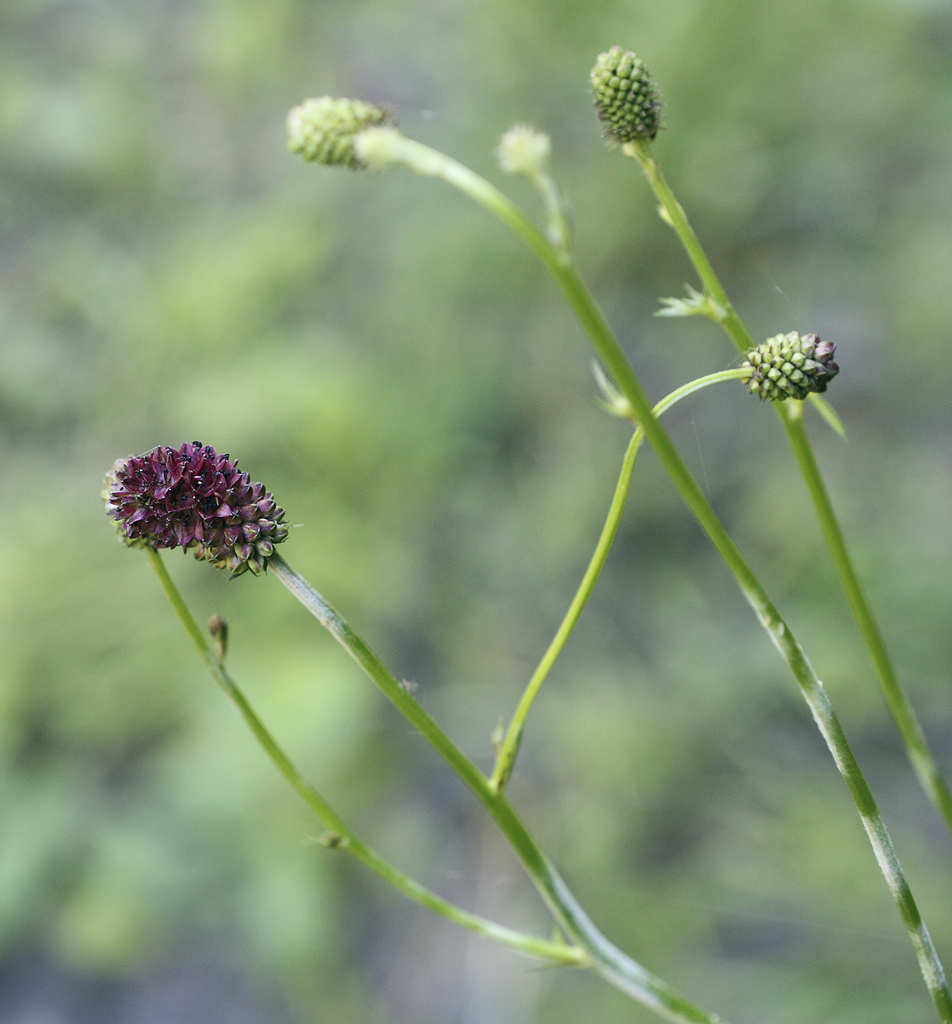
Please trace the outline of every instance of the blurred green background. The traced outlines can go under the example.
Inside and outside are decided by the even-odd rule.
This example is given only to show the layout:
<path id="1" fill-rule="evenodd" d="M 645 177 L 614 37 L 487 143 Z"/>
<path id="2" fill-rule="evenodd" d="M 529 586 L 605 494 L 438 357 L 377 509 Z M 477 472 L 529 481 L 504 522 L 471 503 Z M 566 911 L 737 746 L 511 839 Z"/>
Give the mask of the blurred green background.
<path id="1" fill-rule="evenodd" d="M 479 764 L 491 766 L 490 731 L 510 711 L 572 593 L 600 528 L 628 436 L 599 409 L 582 332 L 531 255 L 483 212 L 443 185 L 396 172 L 372 177 L 306 166 L 285 152 L 285 111 L 308 95 L 346 94 L 392 105 L 404 131 L 469 163 L 536 211 L 534 194 L 497 172 L 491 152 L 500 133 L 520 120 L 551 133 L 555 174 L 573 206 L 578 262 L 654 397 L 737 359 L 712 323 L 653 319 L 659 296 L 681 294 L 692 273 L 632 163 L 602 146 L 586 83 L 595 55 L 615 42 L 638 51 L 661 81 L 668 123 L 655 151 L 754 336 L 811 329 L 836 342 L 842 372 L 830 392 L 851 436 L 845 445 L 812 418 L 820 460 L 898 665 L 944 767 L 951 772 L 952 375 L 952 7 L 947 0 L 668 0 L 664 3 L 515 0 L 183 0 L 177 3 L 5 0 L 0 19 L 0 573 L 0 1023 L 299 1024 L 562 1024 L 656 1019 L 589 975 L 538 968 L 407 904 L 358 865 L 313 843 L 319 827 L 277 776 L 191 651 L 143 556 L 120 548 L 100 504 L 101 478 L 116 457 L 193 439 L 216 446 L 274 492 L 295 525 L 284 556 L 334 601 Z M 733 1024 L 933 1020 L 913 956 L 846 793 L 783 665 L 647 451 L 606 574 L 532 716 L 510 795 L 595 920 L 628 953 Z M 230 666 L 271 726 L 343 815 L 377 848 L 446 897 L 513 926 L 548 933 L 549 920 L 483 811 L 274 579 L 227 579 L 178 554 L 167 561 L 199 619 L 221 612 L 231 623 Z M 825 679 L 879 799 L 941 954 L 952 959 L 952 844 L 916 787 L 820 545 L 801 483 L 772 413 L 725 385 L 680 405 L 667 420 L 683 452 Z"/>

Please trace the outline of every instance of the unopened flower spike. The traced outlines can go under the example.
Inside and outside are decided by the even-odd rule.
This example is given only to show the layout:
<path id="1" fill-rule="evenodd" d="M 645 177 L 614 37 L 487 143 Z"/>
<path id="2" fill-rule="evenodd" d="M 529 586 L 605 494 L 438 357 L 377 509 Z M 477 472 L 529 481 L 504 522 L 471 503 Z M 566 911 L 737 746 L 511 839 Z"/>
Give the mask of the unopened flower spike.
<path id="1" fill-rule="evenodd" d="M 749 393 L 759 395 L 762 400 L 781 401 L 790 398 L 803 400 L 811 393 L 821 393 L 826 391 L 828 383 L 840 370 L 833 360 L 835 346 L 832 342 L 822 341 L 815 333 L 800 335 L 797 331 L 775 336 L 746 353 L 746 360 L 741 368 L 744 372 L 740 379 L 747 385 Z"/>
<path id="2" fill-rule="evenodd" d="M 342 166 L 354 169 L 365 169 L 367 164 L 355 153 L 354 139 L 359 133 L 369 128 L 382 126 L 390 119 L 388 112 L 362 101 L 325 96 L 305 101 L 291 110 L 287 119 L 288 147 L 291 152 L 298 153 L 306 160 L 332 166 Z"/>
<path id="3" fill-rule="evenodd" d="M 612 46 L 608 51 L 600 54 L 590 74 L 590 83 L 594 98 L 596 112 L 607 133 L 609 143 L 627 143 L 639 140 L 653 141 L 662 126 L 661 119 L 662 99 L 655 83 L 642 61 L 632 52 L 623 50 L 618 46 Z"/>
<path id="4" fill-rule="evenodd" d="M 180 448 L 158 447 L 143 455 L 119 460 L 106 478 L 106 513 L 118 522 L 121 537 L 128 545 L 193 550 L 195 557 L 237 576 L 248 570 L 257 575 L 264 571 L 276 545 L 286 539 L 289 530 L 283 523 L 285 513 L 261 483 L 253 483 L 228 455 L 218 455 L 213 448 L 196 442 L 183 444 Z"/>

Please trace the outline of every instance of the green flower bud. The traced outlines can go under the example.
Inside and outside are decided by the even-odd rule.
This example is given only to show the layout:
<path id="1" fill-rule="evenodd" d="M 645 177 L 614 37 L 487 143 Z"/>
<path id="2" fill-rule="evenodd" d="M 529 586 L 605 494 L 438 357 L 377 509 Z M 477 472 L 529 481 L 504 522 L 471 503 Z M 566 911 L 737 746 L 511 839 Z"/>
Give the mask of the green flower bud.
<path id="1" fill-rule="evenodd" d="M 741 378 L 751 394 L 758 394 L 762 400 L 781 401 L 789 398 L 804 400 L 810 392 L 819 393 L 826 391 L 828 383 L 840 370 L 833 360 L 835 344 L 822 340 L 816 335 L 793 332 L 775 336 L 746 353 L 746 360 L 742 367 L 744 374 Z"/>
<path id="2" fill-rule="evenodd" d="M 366 165 L 355 152 L 353 142 L 356 135 L 368 128 L 384 124 L 390 118 L 388 113 L 376 107 L 358 100 L 340 99 L 326 96 L 306 101 L 290 111 L 287 121 L 289 151 L 302 155 L 305 161 L 314 161 L 330 166 L 344 166 L 354 169 L 363 169 Z"/>
<path id="3" fill-rule="evenodd" d="M 638 139 L 653 140 L 661 127 L 662 98 L 643 62 L 632 52 L 613 46 L 606 52 L 599 55 L 590 75 L 590 83 L 594 97 L 596 112 L 609 137 L 609 142 L 627 143 Z"/>

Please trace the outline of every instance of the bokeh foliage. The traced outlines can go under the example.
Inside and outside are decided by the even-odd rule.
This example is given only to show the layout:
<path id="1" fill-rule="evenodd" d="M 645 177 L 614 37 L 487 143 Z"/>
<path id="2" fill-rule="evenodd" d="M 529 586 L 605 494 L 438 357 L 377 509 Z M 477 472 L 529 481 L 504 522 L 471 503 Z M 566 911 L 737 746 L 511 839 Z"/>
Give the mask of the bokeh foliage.
<path id="1" fill-rule="evenodd" d="M 285 556 L 343 610 L 472 755 L 489 767 L 491 729 L 510 710 L 572 592 L 600 526 L 627 437 L 598 407 L 582 335 L 531 256 L 482 212 L 440 185 L 399 174 L 364 176 L 306 167 L 284 153 L 283 116 L 306 95 L 348 94 L 394 106 L 404 131 L 464 160 L 532 205 L 529 188 L 501 178 L 490 155 L 498 135 L 520 119 L 552 134 L 555 173 L 572 202 L 579 263 L 655 396 L 736 359 L 711 323 L 652 319 L 658 296 L 679 294 L 691 271 L 631 163 L 603 148 L 584 83 L 595 54 L 615 42 L 639 50 L 663 87 L 668 125 L 655 149 L 754 336 L 810 329 L 837 342 L 841 373 L 830 392 L 851 436 L 846 446 L 814 423 L 822 464 L 893 651 L 943 765 L 952 771 L 949 402 L 952 368 L 952 7 L 938 0 L 603 3 L 490 0 L 475 4 L 289 0 L 167 3 L 7 0 L 0 9 L 0 477 L 5 512 L 0 551 L 0 1018 L 117 1021 L 607 1022 L 655 1019 L 585 975 L 539 971 L 404 904 L 363 871 L 308 841 L 318 829 L 273 772 L 193 657 L 143 558 L 116 545 L 97 496 L 115 457 L 194 439 L 228 452 L 275 493 L 295 525 Z M 845 792 L 784 670 L 726 574 L 646 452 L 606 575 L 532 717 L 511 795 L 605 933 L 688 994 L 733 1021 L 878 1023 L 930 1018 L 914 961 Z M 231 667 L 295 757 L 372 843 L 448 897 L 520 927 L 546 929 L 545 917 L 479 808 L 273 580 L 226 580 L 188 558 L 171 566 L 197 614 L 223 613 L 232 625 Z M 738 388 L 721 387 L 670 414 L 675 437 L 827 682 L 879 798 L 941 953 L 952 963 L 948 838 L 915 787 L 829 568 L 774 416 Z"/>

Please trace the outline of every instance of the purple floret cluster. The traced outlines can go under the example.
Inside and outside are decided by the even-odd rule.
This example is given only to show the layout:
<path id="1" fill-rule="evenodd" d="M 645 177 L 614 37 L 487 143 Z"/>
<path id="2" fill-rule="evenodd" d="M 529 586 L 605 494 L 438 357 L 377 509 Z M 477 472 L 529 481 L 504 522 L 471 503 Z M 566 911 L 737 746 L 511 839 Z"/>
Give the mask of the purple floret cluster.
<path id="1" fill-rule="evenodd" d="M 107 478 L 106 513 L 118 522 L 123 539 L 130 544 L 144 544 L 158 549 L 180 547 L 194 552 L 195 557 L 238 575 L 250 569 L 255 575 L 263 572 L 276 544 L 286 539 L 289 530 L 283 523 L 285 513 L 261 483 L 252 483 L 247 473 L 241 472 L 228 455 L 218 455 L 212 447 L 195 442 L 183 444 L 180 448 L 158 447 L 147 453 L 118 461 Z"/>

